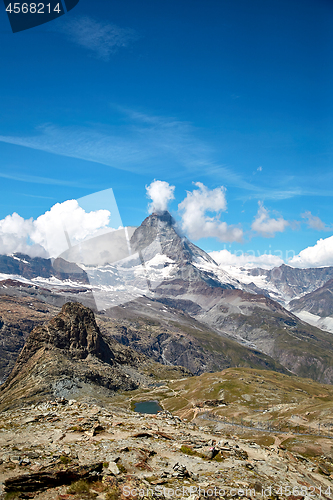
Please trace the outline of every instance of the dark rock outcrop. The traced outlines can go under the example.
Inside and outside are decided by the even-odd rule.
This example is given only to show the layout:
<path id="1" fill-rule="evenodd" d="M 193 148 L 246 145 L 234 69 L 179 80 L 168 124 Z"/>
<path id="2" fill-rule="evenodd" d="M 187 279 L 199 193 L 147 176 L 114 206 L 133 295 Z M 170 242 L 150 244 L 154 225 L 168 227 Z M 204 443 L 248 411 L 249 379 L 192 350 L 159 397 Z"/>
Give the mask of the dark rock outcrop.
<path id="1" fill-rule="evenodd" d="M 96 480 L 102 473 L 103 467 L 103 463 L 99 462 L 91 465 L 84 465 L 72 466 L 62 469 L 57 470 L 56 468 L 46 471 L 44 471 L 12 477 L 4 481 L 4 490 L 7 494 L 12 492 L 19 493 L 41 491 L 58 486 L 71 484 L 72 482 L 80 480 L 88 480 L 92 478 Z"/>
<path id="2" fill-rule="evenodd" d="M 28 337 L 11 374 L 0 388 L 0 407 L 7 407 L 23 401 L 34 401 L 46 397 L 95 397 L 107 398 L 113 395 L 115 391 L 136 389 L 140 384 L 148 385 L 154 382 L 154 378 L 175 378 L 190 374 L 186 369 L 164 367 L 129 348 L 121 345 L 114 340 L 106 341 L 101 334 L 92 311 L 78 303 L 67 303 L 62 307 L 61 312 L 45 325 L 34 328 Z"/>
<path id="3" fill-rule="evenodd" d="M 46 325 L 37 327 L 31 332 L 19 357 L 10 378 L 15 377 L 38 350 L 46 348 L 48 350 L 54 349 L 59 350 L 70 359 L 77 359 L 84 360 L 90 355 L 112 366 L 115 364 L 115 357 L 109 346 L 102 337 L 96 323 L 93 311 L 78 303 L 66 303 L 62 308 L 60 313 L 49 321 Z"/>
<path id="4" fill-rule="evenodd" d="M 132 302 L 126 307 L 116 307 L 108 311 L 108 315 L 115 319 L 111 322 L 104 320 L 101 327 L 105 333 L 124 345 L 129 345 L 155 361 L 162 363 L 183 366 L 196 375 L 205 372 L 219 371 L 234 366 L 243 366 L 287 372 L 282 365 L 257 350 L 249 348 L 219 334 L 219 332 L 196 320 L 187 313 L 174 307 L 179 307 L 178 301 L 172 308 L 173 301 L 162 302 L 155 300 L 150 300 L 145 297 Z M 186 301 L 180 305 L 184 309 L 192 305 Z"/>

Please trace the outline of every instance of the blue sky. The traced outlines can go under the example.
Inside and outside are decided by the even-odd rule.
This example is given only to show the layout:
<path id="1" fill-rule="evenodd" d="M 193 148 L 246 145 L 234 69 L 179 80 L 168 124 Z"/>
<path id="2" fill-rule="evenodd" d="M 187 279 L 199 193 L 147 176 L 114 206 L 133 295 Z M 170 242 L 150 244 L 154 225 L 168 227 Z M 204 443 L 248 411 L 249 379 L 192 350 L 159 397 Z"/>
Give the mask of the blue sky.
<path id="1" fill-rule="evenodd" d="M 13 35 L 4 8 L 0 13 L 0 46 L 2 77 L 0 81 L 1 110 L 0 117 L 0 220 L 16 211 L 23 219 L 36 218 L 56 204 L 112 187 L 124 225 L 139 225 L 147 213 L 146 187 L 156 179 L 176 187 L 169 208 L 186 230 L 177 207 L 190 192 L 201 190 L 193 182 L 202 183 L 209 192 L 223 185 L 225 206 L 215 213 L 209 206 L 203 217 L 218 217 L 229 226 L 241 228 L 243 236 L 237 242 L 221 236 L 221 231 L 195 241 L 206 250 L 252 251 L 258 253 L 292 251 L 296 253 L 332 235 L 332 166 L 333 2 L 326 0 L 170 0 L 166 2 L 127 0 L 81 0 L 71 12 L 53 22 Z M 199 233 L 189 229 L 189 236 Z"/>

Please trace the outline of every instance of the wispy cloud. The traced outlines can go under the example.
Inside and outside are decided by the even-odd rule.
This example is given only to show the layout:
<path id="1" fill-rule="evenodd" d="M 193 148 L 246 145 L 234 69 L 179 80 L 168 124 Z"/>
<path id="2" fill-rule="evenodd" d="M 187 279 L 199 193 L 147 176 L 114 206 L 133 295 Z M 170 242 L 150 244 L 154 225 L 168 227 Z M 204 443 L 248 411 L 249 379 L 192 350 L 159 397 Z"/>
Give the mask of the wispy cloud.
<path id="1" fill-rule="evenodd" d="M 149 174 L 155 177 L 157 171 L 162 171 L 165 179 L 174 181 L 180 177 L 190 180 L 204 176 L 210 178 L 212 183 L 237 188 L 236 198 L 244 202 L 250 199 L 271 200 L 283 200 L 309 194 L 308 187 L 301 187 L 301 179 L 282 176 L 278 173 L 273 177 L 265 175 L 264 168 L 257 177 L 242 175 L 236 169 L 220 162 L 223 151 L 219 151 L 201 138 L 201 130 L 190 123 L 172 117 L 158 116 L 113 105 L 112 114 L 118 113 L 120 119 L 116 126 L 112 126 L 94 123 L 80 126 L 60 126 L 56 124 L 46 124 L 37 128 L 34 135 L 20 136 L 0 136 L 0 141 L 60 155 L 98 163 L 115 168 L 135 173 Z M 328 191 L 322 190 L 315 194 L 322 196 L 329 195 Z"/>
<path id="2" fill-rule="evenodd" d="M 241 251 L 237 251 L 237 253 L 232 253 L 226 249 L 222 249 L 224 250 L 210 252 L 209 254 L 221 267 L 226 266 L 236 266 L 240 267 L 245 266 L 248 268 L 256 268 L 258 267 L 266 269 L 271 269 L 279 266 L 284 263 L 283 259 L 279 256 L 270 254 L 261 254 L 255 255 L 254 251 L 245 252 Z"/>
<path id="3" fill-rule="evenodd" d="M 177 176 L 181 170 L 193 173 L 200 172 L 209 164 L 212 151 L 204 142 L 199 139 L 196 129 L 191 124 L 170 118 L 153 116 L 137 113 L 127 114 L 127 123 L 113 128 L 99 125 L 76 127 L 61 127 L 49 124 L 39 127 L 36 135 L 19 137 L 11 136 L 0 136 L 0 141 L 60 155 L 82 159 L 133 172 L 155 174 L 157 168 L 166 169 L 168 174 Z"/>
<path id="4" fill-rule="evenodd" d="M 306 224 L 307 224 L 309 228 L 320 231 L 332 231 L 332 226 L 330 227 L 326 226 L 326 225 L 318 216 L 314 216 L 310 211 L 307 211 L 302 214 L 301 215 L 302 218 L 306 220 Z"/>
<path id="5" fill-rule="evenodd" d="M 80 182 L 74 181 L 66 181 L 64 180 L 45 177 L 16 173 L 8 174 L 0 172 L 0 178 L 6 179 L 28 183 L 39 184 L 52 185 L 56 185 L 74 187 L 79 187 L 92 189 L 90 188 L 95 187 L 90 184 L 85 185 Z M 33 196 L 31 195 L 25 195 L 28 196 Z"/>
<path id="6" fill-rule="evenodd" d="M 61 25 L 60 31 L 66 35 L 72 42 L 88 50 L 97 57 L 104 60 L 109 60 L 110 55 L 114 53 L 121 48 L 127 47 L 131 42 L 136 41 L 139 37 L 137 32 L 129 28 L 122 28 L 114 24 L 107 22 L 96 21 L 90 17 L 87 16 L 70 19 Z"/>
<path id="7" fill-rule="evenodd" d="M 228 187 L 236 187 L 243 191 L 236 198 L 244 202 L 250 199 L 273 200 L 284 200 L 303 195 L 304 191 L 300 188 L 296 186 L 293 188 L 288 187 L 284 189 L 284 186 L 278 187 L 281 182 L 281 178 L 276 178 L 273 183 L 271 177 L 269 186 L 263 185 L 263 180 L 260 185 L 257 183 L 250 182 L 227 165 L 217 165 L 216 162 L 209 162 L 206 166 L 206 174 L 213 178 L 217 182 L 221 182 L 228 185 Z"/>
<path id="8" fill-rule="evenodd" d="M 30 198 L 43 199 L 49 199 L 53 200 L 56 198 L 47 196 L 36 195 L 25 193 L 20 193 L 20 196 L 25 196 Z"/>

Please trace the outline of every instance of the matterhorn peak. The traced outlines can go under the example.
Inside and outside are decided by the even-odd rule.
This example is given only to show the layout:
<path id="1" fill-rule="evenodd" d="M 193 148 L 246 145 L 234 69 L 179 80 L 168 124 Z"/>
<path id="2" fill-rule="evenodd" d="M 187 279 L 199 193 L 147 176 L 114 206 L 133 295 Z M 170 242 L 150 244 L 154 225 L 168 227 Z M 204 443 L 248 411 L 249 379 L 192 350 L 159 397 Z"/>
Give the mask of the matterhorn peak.
<path id="1" fill-rule="evenodd" d="M 175 220 L 172 216 L 169 211 L 165 210 L 166 211 L 154 212 L 147 218 L 152 217 L 159 220 L 163 222 L 165 222 L 171 225 L 175 225 L 176 221 Z"/>
<path id="2" fill-rule="evenodd" d="M 165 210 L 166 211 L 158 211 L 152 213 L 142 222 L 141 226 L 157 226 L 162 224 L 163 225 L 172 227 L 174 228 L 174 230 L 177 225 L 176 221 L 172 216 L 169 211 Z"/>
<path id="3" fill-rule="evenodd" d="M 168 211 L 163 211 L 159 212 L 154 212 L 145 219 L 140 226 L 136 229 L 131 238 L 130 242 L 132 250 L 138 252 L 142 251 L 154 242 L 158 242 L 159 251 L 173 261 L 179 264 L 190 263 L 196 261 L 199 257 L 207 262 L 215 263 L 212 258 L 205 252 L 189 241 L 181 232 L 176 221 Z"/>

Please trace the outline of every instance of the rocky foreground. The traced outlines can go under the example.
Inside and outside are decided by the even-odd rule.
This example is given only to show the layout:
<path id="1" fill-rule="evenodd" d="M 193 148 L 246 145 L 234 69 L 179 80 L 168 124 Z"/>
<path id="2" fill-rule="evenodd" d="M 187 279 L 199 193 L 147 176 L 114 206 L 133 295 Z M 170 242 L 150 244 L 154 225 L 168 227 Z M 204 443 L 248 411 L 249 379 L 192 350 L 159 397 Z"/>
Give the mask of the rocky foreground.
<path id="1" fill-rule="evenodd" d="M 289 451 L 281 442 L 281 436 L 275 435 L 272 446 L 259 445 L 255 440 L 240 438 L 236 430 L 215 426 L 207 420 L 198 419 L 188 422 L 164 410 L 156 415 L 141 414 L 110 404 L 103 406 L 83 401 L 67 400 L 62 398 L 0 413 L 0 498 L 16 499 L 33 498 L 41 500 L 84 499 L 114 500 L 118 498 L 172 498 L 189 497 L 193 500 L 206 497 L 227 498 L 322 498 L 333 498 L 333 465 L 332 454 L 311 458 Z"/>
<path id="2" fill-rule="evenodd" d="M 225 498 L 256 498 L 329 499 L 333 497 L 332 386 L 271 371 L 246 368 L 230 368 L 221 372 L 206 373 L 194 378 L 185 368 L 163 365 L 101 333 L 92 311 L 78 303 L 66 303 L 55 317 L 31 330 L 9 376 L 0 388 L 0 498 L 8 500 L 34 498 L 42 500 L 81 499 L 118 500 L 150 498 Z M 134 412 L 135 402 L 157 400 L 163 409 L 158 415 L 146 415 Z"/>

